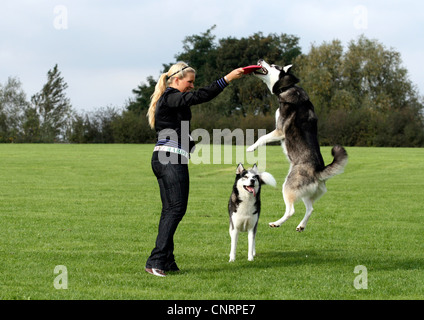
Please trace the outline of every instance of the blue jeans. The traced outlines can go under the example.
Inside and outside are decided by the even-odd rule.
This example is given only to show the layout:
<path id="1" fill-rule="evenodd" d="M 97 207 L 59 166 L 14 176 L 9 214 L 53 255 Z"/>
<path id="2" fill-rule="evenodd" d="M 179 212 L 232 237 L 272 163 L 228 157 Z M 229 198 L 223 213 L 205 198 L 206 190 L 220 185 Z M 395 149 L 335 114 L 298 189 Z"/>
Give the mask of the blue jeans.
<path id="1" fill-rule="evenodd" d="M 155 268 L 167 271 L 172 269 L 172 265 L 176 266 L 174 255 L 174 242 L 173 238 L 179 223 L 185 214 L 187 207 L 189 192 L 189 173 L 187 164 L 175 163 L 160 163 L 158 154 L 163 151 L 153 152 L 151 163 L 153 171 L 157 179 L 159 186 L 162 204 L 162 208 L 155 247 L 152 252 L 146 263 L 146 268 Z"/>

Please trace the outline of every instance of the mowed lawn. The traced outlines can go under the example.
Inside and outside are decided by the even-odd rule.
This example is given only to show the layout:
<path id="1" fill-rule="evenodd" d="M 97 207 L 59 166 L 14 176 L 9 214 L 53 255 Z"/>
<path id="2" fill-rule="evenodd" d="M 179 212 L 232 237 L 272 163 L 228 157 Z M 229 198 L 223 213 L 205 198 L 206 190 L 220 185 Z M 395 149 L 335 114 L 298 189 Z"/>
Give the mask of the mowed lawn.
<path id="1" fill-rule="evenodd" d="M 327 194 L 316 203 L 314 212 L 305 231 L 300 234 L 294 230 L 304 214 L 303 202 L 297 203 L 295 215 L 278 229 L 269 229 L 268 223 L 281 217 L 285 209 L 280 189 L 288 169 L 288 163 L 279 146 L 267 146 L 266 151 L 266 168 L 277 180 L 277 188 L 266 186 L 261 190 L 262 210 L 259 222 L 255 262 L 247 262 L 247 233 L 240 235 L 236 262 L 229 263 L 230 238 L 228 232 L 227 205 L 234 179 L 236 160 L 231 164 L 190 164 L 191 189 L 188 210 L 176 233 L 175 255 L 182 272 L 163 278 L 153 277 L 144 271 L 145 262 L 154 245 L 161 206 L 157 182 L 149 166 L 153 145 L 72 145 L 2 144 L 0 150 L 0 299 L 260 299 L 280 300 L 293 299 L 424 299 L 424 149 L 366 148 L 348 148 L 349 162 L 344 173 L 327 181 Z M 329 147 L 323 147 L 322 152 L 327 164 L 332 161 Z M 64 266 L 67 271 L 66 284 L 63 271 L 55 272 L 56 266 Z M 366 289 L 355 288 L 354 281 L 363 285 L 366 277 Z M 55 289 L 58 284 L 66 285 L 67 289 Z M 353 271 L 361 265 L 359 273 Z"/>

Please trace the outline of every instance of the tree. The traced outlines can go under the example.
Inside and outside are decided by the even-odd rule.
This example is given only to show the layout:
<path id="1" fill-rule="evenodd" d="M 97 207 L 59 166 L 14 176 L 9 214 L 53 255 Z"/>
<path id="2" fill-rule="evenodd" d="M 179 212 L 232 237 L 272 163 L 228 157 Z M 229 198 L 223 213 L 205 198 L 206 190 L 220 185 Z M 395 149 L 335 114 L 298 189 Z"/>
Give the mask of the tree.
<path id="1" fill-rule="evenodd" d="M 24 120 L 23 127 L 23 137 L 21 142 L 31 143 L 40 142 L 40 121 L 36 110 L 34 106 L 29 105 L 25 110 Z"/>
<path id="2" fill-rule="evenodd" d="M 39 93 L 35 94 L 31 99 L 39 118 L 40 128 L 40 140 L 43 142 L 50 142 L 65 141 L 66 133 L 70 125 L 72 110 L 70 99 L 66 98 L 65 91 L 68 87 L 68 86 L 61 74 L 56 63 L 53 69 L 48 71 L 47 76 L 47 82 Z"/>
<path id="3" fill-rule="evenodd" d="M 22 88 L 21 82 L 17 78 L 9 77 L 5 85 L 0 85 L 0 142 L 18 142 L 23 139 L 25 134 L 23 128 L 26 121 L 28 109 L 29 109 L 29 103 L 26 99 L 26 95 Z"/>
<path id="4" fill-rule="evenodd" d="M 144 114 L 145 115 L 149 107 L 150 103 L 150 98 L 154 91 L 156 82 L 151 75 L 147 79 L 148 84 L 142 83 L 137 88 L 132 90 L 135 95 L 135 100 L 131 98 L 128 104 L 127 110 L 135 113 L 136 114 Z"/>
<path id="5" fill-rule="evenodd" d="M 300 85 L 307 91 L 319 117 L 320 142 L 326 144 L 342 143 L 348 145 L 377 146 L 424 146 L 424 125 L 421 111 L 424 107 L 423 101 L 408 78 L 407 70 L 401 66 L 400 54 L 392 49 L 386 49 L 382 44 L 375 40 L 371 40 L 362 36 L 356 41 L 351 41 L 345 53 L 341 42 L 337 40 L 317 46 L 313 45 L 309 53 L 296 58 L 294 62 L 294 72 L 301 80 Z"/>
<path id="6" fill-rule="evenodd" d="M 222 71 L 217 64 L 217 50 L 215 42 L 215 37 L 211 32 L 216 28 L 216 24 L 203 33 L 198 35 L 187 36 L 183 41 L 183 52 L 179 53 L 175 55 L 176 61 L 183 61 L 187 63 L 196 70 L 196 85 L 201 87 L 210 84 L 211 80 L 209 79 L 215 79 L 218 77 L 218 73 Z M 164 70 L 168 70 L 172 63 L 164 66 Z"/>
<path id="7" fill-rule="evenodd" d="M 68 140 L 73 143 L 115 143 L 114 134 L 114 127 L 115 123 L 120 116 L 115 108 L 111 107 L 107 107 L 105 108 L 101 108 L 92 112 L 83 115 L 75 114 L 72 121 L 72 125 L 68 133 Z"/>

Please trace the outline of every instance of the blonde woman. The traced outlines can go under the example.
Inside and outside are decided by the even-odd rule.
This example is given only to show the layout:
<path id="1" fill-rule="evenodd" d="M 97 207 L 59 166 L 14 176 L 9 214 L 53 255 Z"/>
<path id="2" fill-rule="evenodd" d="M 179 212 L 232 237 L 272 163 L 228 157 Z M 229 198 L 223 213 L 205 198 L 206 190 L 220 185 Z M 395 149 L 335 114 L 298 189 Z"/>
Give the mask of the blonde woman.
<path id="1" fill-rule="evenodd" d="M 150 126 L 157 132 L 157 143 L 154 149 L 151 163 L 153 171 L 158 181 L 162 204 L 162 209 L 155 246 L 146 263 L 146 272 L 157 276 L 165 277 L 167 271 L 179 271 L 174 256 L 174 244 L 173 237 L 179 223 L 185 214 L 189 195 L 189 180 L 188 161 L 190 150 L 194 145 L 190 139 L 189 132 L 189 125 L 191 118 L 191 106 L 203 103 L 211 100 L 224 90 L 232 80 L 241 78 L 244 72 L 242 68 L 235 69 L 224 77 L 215 81 L 209 86 L 193 91 L 195 79 L 195 70 L 183 62 L 175 63 L 166 73 L 161 75 L 151 99 L 150 107 L 147 114 Z"/>

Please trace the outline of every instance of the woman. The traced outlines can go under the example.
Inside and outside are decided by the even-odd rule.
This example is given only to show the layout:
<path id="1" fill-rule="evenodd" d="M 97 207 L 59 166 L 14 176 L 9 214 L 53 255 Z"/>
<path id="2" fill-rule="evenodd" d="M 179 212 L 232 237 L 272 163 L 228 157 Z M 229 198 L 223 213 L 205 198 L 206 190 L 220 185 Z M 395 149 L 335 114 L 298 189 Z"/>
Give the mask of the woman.
<path id="1" fill-rule="evenodd" d="M 152 129 L 156 130 L 158 140 L 153 153 L 151 163 L 153 171 L 158 180 L 162 204 L 162 209 L 155 247 L 146 263 L 146 272 L 158 276 L 165 277 L 167 271 L 179 271 L 173 254 L 174 248 L 173 237 L 178 225 L 186 211 L 189 193 L 189 181 L 188 160 L 190 150 L 194 145 L 189 136 L 189 122 L 191 118 L 191 106 L 209 101 L 223 91 L 230 81 L 240 78 L 244 72 L 242 68 L 235 69 L 224 77 L 214 82 L 210 85 L 193 92 L 195 77 L 195 70 L 182 61 L 171 67 L 167 73 L 162 74 L 155 88 L 147 115 Z"/>

